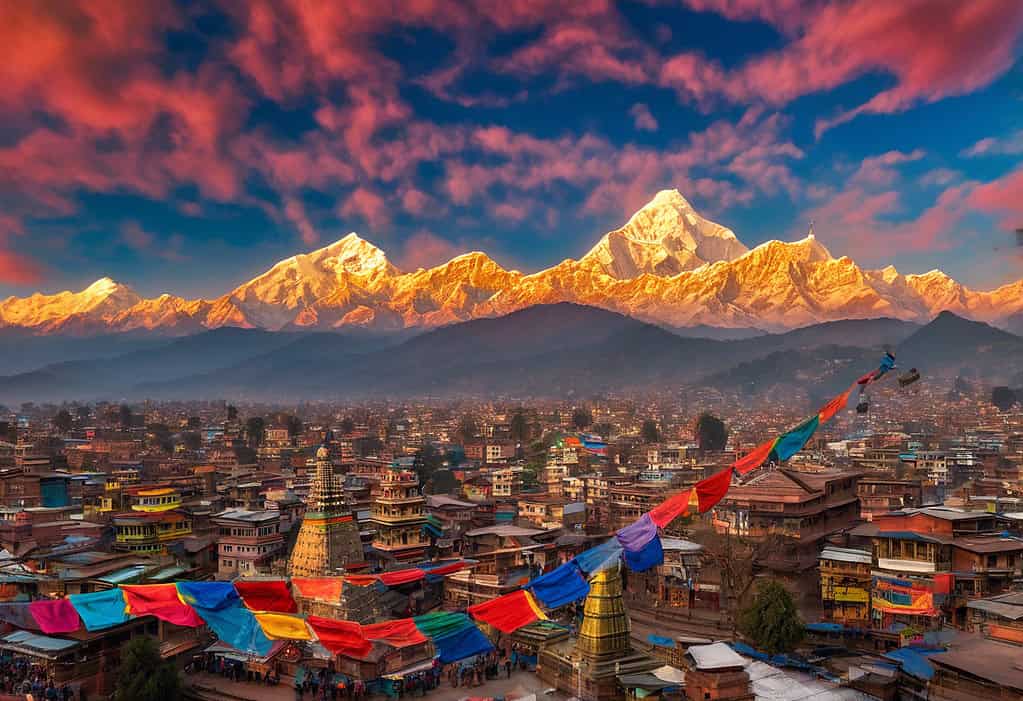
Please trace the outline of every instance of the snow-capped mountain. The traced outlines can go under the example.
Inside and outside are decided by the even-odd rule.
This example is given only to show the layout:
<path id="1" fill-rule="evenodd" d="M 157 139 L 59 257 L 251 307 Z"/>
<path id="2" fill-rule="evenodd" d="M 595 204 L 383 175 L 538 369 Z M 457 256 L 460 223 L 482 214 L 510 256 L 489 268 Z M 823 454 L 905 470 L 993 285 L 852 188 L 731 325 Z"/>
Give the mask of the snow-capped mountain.
<path id="1" fill-rule="evenodd" d="M 227 326 L 270 329 L 367 327 L 381 329 L 433 327 L 476 318 L 501 315 L 530 306 L 568 301 L 613 310 L 647 321 L 680 326 L 752 327 L 779 330 L 839 319 L 889 317 L 924 322 L 946 309 L 966 317 L 1000 324 L 1023 311 L 1023 280 L 986 292 L 969 290 L 940 271 L 905 276 L 892 267 L 865 271 L 847 257 L 835 258 L 812 234 L 796 242 L 770 241 L 748 250 L 729 229 L 701 217 L 676 190 L 661 191 L 620 229 L 607 233 L 580 261 L 569 259 L 532 275 L 504 269 L 481 251 L 464 254 L 436 267 L 407 272 L 392 265 L 382 250 L 353 233 L 324 248 L 283 260 L 252 280 L 213 300 L 189 300 L 169 295 L 144 300 L 128 287 L 104 277 L 81 292 L 13 298 L 0 302 L 0 327 L 16 327 L 39 333 L 91 334 L 145 329 L 177 334 Z"/>
<path id="2" fill-rule="evenodd" d="M 579 262 L 580 268 L 609 275 L 619 279 L 631 279 L 645 273 L 662 276 L 670 276 L 699 267 L 710 262 L 734 260 L 749 250 L 735 236 L 731 230 L 701 217 L 677 190 L 666 190 L 658 193 L 652 201 L 633 215 L 626 225 L 605 235 Z"/>

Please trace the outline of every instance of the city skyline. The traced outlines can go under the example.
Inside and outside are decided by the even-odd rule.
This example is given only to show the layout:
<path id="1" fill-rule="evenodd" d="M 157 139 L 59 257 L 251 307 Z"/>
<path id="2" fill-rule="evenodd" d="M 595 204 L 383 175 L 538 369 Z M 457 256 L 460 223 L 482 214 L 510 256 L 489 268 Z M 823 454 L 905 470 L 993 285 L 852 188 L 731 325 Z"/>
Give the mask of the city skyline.
<path id="1" fill-rule="evenodd" d="M 504 266 L 532 272 L 567 257 L 578 258 L 660 189 L 677 188 L 706 216 L 732 229 L 746 245 L 801 237 L 812 219 L 819 238 L 836 256 L 849 255 L 865 268 L 894 264 L 905 274 L 940 268 L 967 285 L 984 290 L 1023 276 L 1011 233 L 1021 223 L 1023 134 L 1013 119 L 1021 100 L 1020 43 L 1023 9 L 1013 2 L 910 2 L 887 8 L 866 2 L 745 4 L 695 0 L 679 5 L 592 2 L 577 5 L 424 3 L 350 13 L 342 7 L 297 10 L 288 3 L 248 3 L 244 8 L 155 2 L 142 8 L 69 4 L 58 14 L 27 3 L 8 8 L 5 119 L 0 186 L 0 295 L 81 288 L 108 275 L 149 296 L 168 291 L 191 297 L 217 295 L 263 270 L 269 262 L 325 245 L 353 231 L 382 247 L 404 269 L 433 265 L 468 250 L 485 250 Z"/>

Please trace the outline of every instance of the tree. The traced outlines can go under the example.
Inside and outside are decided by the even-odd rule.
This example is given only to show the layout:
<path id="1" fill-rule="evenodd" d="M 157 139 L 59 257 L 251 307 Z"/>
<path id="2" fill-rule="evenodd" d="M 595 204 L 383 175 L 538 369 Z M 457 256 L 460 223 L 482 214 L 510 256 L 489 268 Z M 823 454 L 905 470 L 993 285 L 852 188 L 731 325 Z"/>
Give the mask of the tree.
<path id="1" fill-rule="evenodd" d="M 425 487 L 428 481 L 443 465 L 443 456 L 437 448 L 431 443 L 427 442 L 422 447 L 415 455 L 413 465 L 413 469 L 416 473 L 421 486 Z"/>
<path id="2" fill-rule="evenodd" d="M 710 413 L 703 413 L 698 418 L 695 429 L 696 437 L 700 451 L 720 451 L 725 449 L 728 437 L 728 431 L 723 421 Z"/>
<path id="3" fill-rule="evenodd" d="M 198 451 L 202 446 L 202 436 L 197 432 L 191 431 L 183 433 L 182 438 L 183 442 L 187 449 L 193 451 Z"/>
<path id="4" fill-rule="evenodd" d="M 128 430 L 132 427 L 133 421 L 133 414 L 131 408 L 127 405 L 121 405 L 119 408 L 119 422 L 122 429 Z"/>
<path id="5" fill-rule="evenodd" d="M 71 429 L 73 425 L 73 419 L 70 413 L 66 409 L 62 409 L 53 417 L 53 423 L 60 433 L 68 433 Z"/>
<path id="6" fill-rule="evenodd" d="M 238 416 L 238 412 L 237 408 L 233 405 L 227 405 L 226 410 L 227 417 L 227 421 L 232 422 L 237 420 Z"/>
<path id="7" fill-rule="evenodd" d="M 790 652 L 803 640 L 805 628 L 792 597 L 786 589 L 776 580 L 763 580 L 758 586 L 754 598 L 742 612 L 739 621 L 740 631 L 753 642 L 756 648 L 771 655 Z"/>
<path id="8" fill-rule="evenodd" d="M 88 421 L 91 415 L 91 410 L 90 406 L 86 404 L 87 405 L 79 405 L 76 409 L 77 418 L 81 421 Z"/>
<path id="9" fill-rule="evenodd" d="M 584 408 L 579 408 L 573 411 L 572 420 L 573 426 L 580 431 L 590 426 L 593 422 L 591 412 Z"/>
<path id="10" fill-rule="evenodd" d="M 200 429 L 202 425 L 201 418 L 198 416 L 190 416 L 187 421 L 187 428 L 191 430 L 195 430 Z"/>
<path id="11" fill-rule="evenodd" d="M 177 701 L 182 694 L 182 685 L 178 672 L 172 663 L 162 659 L 156 642 L 150 637 L 138 637 L 131 640 L 123 649 L 117 683 L 114 697 L 116 701 Z"/>
<path id="12" fill-rule="evenodd" d="M 614 426 L 608 422 L 603 422 L 592 425 L 591 428 L 592 432 L 606 439 L 610 438 L 614 430 Z"/>
<path id="13" fill-rule="evenodd" d="M 477 437 L 479 431 L 477 422 L 474 416 L 467 414 L 460 419 L 458 427 L 456 431 L 456 435 L 463 445 Z"/>
<path id="14" fill-rule="evenodd" d="M 354 431 L 355 425 L 353 419 L 349 417 L 345 417 L 340 423 L 340 430 L 342 435 L 346 435 L 350 434 Z"/>
<path id="15" fill-rule="evenodd" d="M 528 437 L 529 429 L 526 417 L 521 407 L 514 412 L 510 424 L 510 434 L 512 439 L 519 443 L 525 442 Z"/>
<path id="16" fill-rule="evenodd" d="M 301 436 L 304 430 L 303 422 L 297 417 L 293 415 L 289 415 L 286 420 L 287 429 L 290 438 L 293 440 Z"/>
<path id="17" fill-rule="evenodd" d="M 991 401 L 1000 411 L 1005 412 L 1009 411 L 1015 404 L 1017 400 L 1017 396 L 1013 390 L 1005 386 L 993 387 Z"/>
<path id="18" fill-rule="evenodd" d="M 651 419 L 647 419 L 643 421 L 641 433 L 644 443 L 656 443 L 660 442 L 660 435 L 657 423 Z"/>
<path id="19" fill-rule="evenodd" d="M 263 417 L 258 416 L 248 417 L 246 424 L 246 433 L 249 445 L 253 447 L 257 447 L 261 445 L 264 439 L 265 427 L 265 422 Z"/>

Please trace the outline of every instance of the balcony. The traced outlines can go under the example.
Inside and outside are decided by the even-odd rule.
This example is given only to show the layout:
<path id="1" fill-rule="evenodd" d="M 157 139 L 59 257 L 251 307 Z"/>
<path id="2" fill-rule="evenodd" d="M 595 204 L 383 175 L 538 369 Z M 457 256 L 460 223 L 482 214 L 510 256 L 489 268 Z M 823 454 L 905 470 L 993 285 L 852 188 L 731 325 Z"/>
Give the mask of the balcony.
<path id="1" fill-rule="evenodd" d="M 882 558 L 877 559 L 879 569 L 901 572 L 924 573 L 933 573 L 938 571 L 935 563 L 931 561 L 917 560 Z"/>

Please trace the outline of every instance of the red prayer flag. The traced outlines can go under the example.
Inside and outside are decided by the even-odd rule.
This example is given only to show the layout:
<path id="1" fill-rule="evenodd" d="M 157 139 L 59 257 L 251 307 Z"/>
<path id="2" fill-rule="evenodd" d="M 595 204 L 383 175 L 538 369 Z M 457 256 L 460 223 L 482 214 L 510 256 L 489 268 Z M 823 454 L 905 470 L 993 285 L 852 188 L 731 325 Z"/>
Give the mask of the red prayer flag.
<path id="1" fill-rule="evenodd" d="M 177 625 L 191 627 L 198 627 L 204 625 L 204 621 L 198 616 L 194 609 L 183 602 L 180 598 L 175 584 L 160 584 L 156 585 L 121 585 L 128 607 L 129 613 L 133 616 L 152 615 L 159 619 Z"/>
<path id="2" fill-rule="evenodd" d="M 362 626 L 362 633 L 367 640 L 379 641 L 398 648 L 425 643 L 429 639 L 420 632 L 411 618 L 407 618 Z"/>
<path id="3" fill-rule="evenodd" d="M 698 499 L 698 507 L 700 512 L 708 511 L 719 502 L 726 494 L 730 486 L 733 469 L 729 466 L 718 473 L 702 480 L 695 485 L 695 489 Z"/>
<path id="4" fill-rule="evenodd" d="M 343 580 L 339 577 L 319 578 L 303 578 L 295 577 L 291 580 L 293 586 L 297 589 L 301 597 L 337 602 L 341 598 Z"/>
<path id="5" fill-rule="evenodd" d="M 76 632 L 79 628 L 80 622 L 79 615 L 68 599 L 59 599 L 53 600 L 46 599 L 31 602 L 28 606 L 30 613 L 41 630 L 47 634 Z"/>
<path id="6" fill-rule="evenodd" d="M 538 620 L 537 611 L 529 600 L 529 594 L 524 590 L 518 590 L 513 592 L 485 602 L 468 607 L 467 612 L 475 619 L 488 624 L 505 633 L 511 633 L 522 627 Z"/>
<path id="7" fill-rule="evenodd" d="M 659 527 L 665 527 L 676 518 L 684 514 L 687 510 L 691 493 L 691 489 L 675 495 L 664 501 L 649 512 L 652 521 Z"/>
<path id="8" fill-rule="evenodd" d="M 823 424 L 832 418 L 847 405 L 849 397 L 856 385 L 857 384 L 853 384 L 843 393 L 837 396 L 831 400 L 823 407 L 819 410 L 819 423 Z"/>
<path id="9" fill-rule="evenodd" d="M 386 572 L 379 575 L 379 580 L 384 584 L 388 586 L 395 586 L 421 580 L 426 576 L 424 571 L 414 567 L 409 569 L 390 572 Z"/>
<path id="10" fill-rule="evenodd" d="M 234 582 L 235 588 L 249 610 L 286 613 L 296 613 L 298 609 L 287 582 L 283 580 L 249 580 L 239 579 Z"/>
<path id="11" fill-rule="evenodd" d="M 755 448 L 750 452 L 734 462 L 732 466 L 740 475 L 744 475 L 761 466 L 768 458 L 775 444 L 776 439 L 771 439 Z"/>
<path id="12" fill-rule="evenodd" d="M 952 592 L 954 579 L 954 575 L 950 573 L 944 574 L 935 574 L 933 589 L 934 593 L 943 594 L 949 594 Z"/>
<path id="13" fill-rule="evenodd" d="M 372 643 L 364 637 L 360 625 L 354 622 L 329 619 L 311 615 L 305 620 L 316 634 L 319 641 L 323 646 L 335 654 L 342 655 L 359 659 L 364 659 L 372 649 Z"/>

